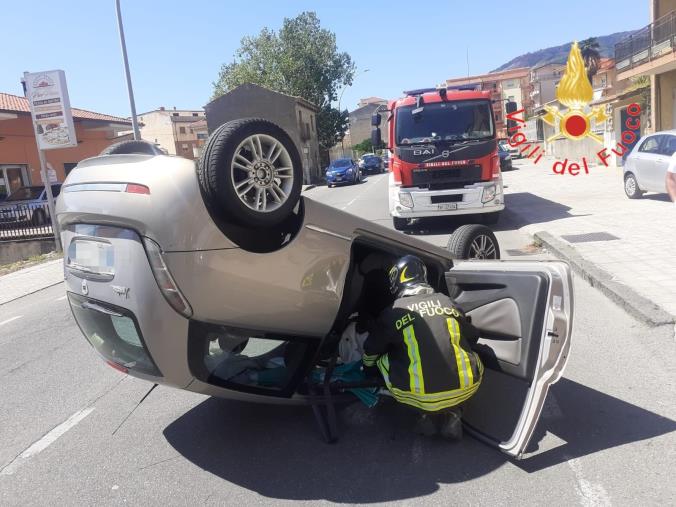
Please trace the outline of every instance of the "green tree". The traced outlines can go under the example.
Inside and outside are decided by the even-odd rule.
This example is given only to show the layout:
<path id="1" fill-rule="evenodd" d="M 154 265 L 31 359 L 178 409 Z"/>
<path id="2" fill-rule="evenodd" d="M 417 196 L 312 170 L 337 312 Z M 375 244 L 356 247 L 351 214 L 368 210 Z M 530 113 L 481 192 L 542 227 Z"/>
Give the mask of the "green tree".
<path id="1" fill-rule="evenodd" d="M 593 77 L 597 72 L 600 64 L 601 56 L 599 51 L 600 45 L 595 37 L 590 37 L 580 42 L 579 44 L 582 56 L 584 60 L 588 78 L 591 83 Z"/>
<path id="2" fill-rule="evenodd" d="M 320 109 L 317 118 L 318 135 L 320 144 L 326 150 L 343 139 L 348 123 L 347 111 L 339 111 L 330 105 L 337 99 L 337 91 L 343 86 L 351 85 L 356 67 L 347 53 L 338 51 L 335 33 L 322 28 L 315 12 L 304 12 L 294 18 L 285 18 L 279 33 L 266 27 L 256 36 L 244 37 L 232 63 L 222 65 L 217 81 L 213 83 L 214 88 L 213 99 L 244 83 L 253 83 L 284 93 L 302 97 L 316 104 Z"/>
<path id="3" fill-rule="evenodd" d="M 371 139 L 366 138 L 368 139 L 365 139 L 359 143 L 353 146 L 353 149 L 360 155 L 364 153 L 369 153 L 373 152 L 373 146 L 371 140 Z"/>

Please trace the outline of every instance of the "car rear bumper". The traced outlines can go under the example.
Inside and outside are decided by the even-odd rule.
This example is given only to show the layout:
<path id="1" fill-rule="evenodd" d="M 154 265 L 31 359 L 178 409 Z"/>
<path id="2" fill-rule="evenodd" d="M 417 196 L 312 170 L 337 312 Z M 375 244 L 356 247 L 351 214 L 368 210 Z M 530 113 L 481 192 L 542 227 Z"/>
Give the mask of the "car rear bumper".
<path id="1" fill-rule="evenodd" d="M 82 332 L 90 343 L 106 362 L 119 369 L 126 370 L 129 374 L 155 382 L 183 388 L 193 380 L 187 360 L 188 319 L 174 310 L 163 296 L 155 279 L 140 236 L 133 231 L 121 228 L 80 225 L 69 227 L 61 233 L 65 253 L 64 264 L 65 284 L 73 314 Z M 105 255 L 106 261 L 113 272 L 109 275 L 102 275 L 81 269 L 79 265 L 73 262 L 77 249 L 84 242 L 109 246 Z M 132 322 L 136 323 L 136 333 L 131 332 Z M 123 349 L 131 346 L 136 348 L 125 353 Z M 128 328 L 128 333 L 117 328 Z M 134 354 L 138 354 L 138 360 L 134 360 Z"/>
<path id="2" fill-rule="evenodd" d="M 393 180 L 390 176 L 389 199 L 390 216 L 401 218 L 419 218 L 437 216 L 489 213 L 499 212 L 505 208 L 502 181 L 501 177 L 497 182 L 484 182 L 467 185 L 462 188 L 442 190 L 429 190 L 424 188 L 412 187 L 405 188 L 393 184 Z M 412 201 L 413 206 L 406 206 L 401 200 L 401 193 L 409 193 Z M 483 203 L 482 199 L 492 186 L 495 186 L 495 196 Z M 454 209 L 444 209 L 449 207 Z"/>

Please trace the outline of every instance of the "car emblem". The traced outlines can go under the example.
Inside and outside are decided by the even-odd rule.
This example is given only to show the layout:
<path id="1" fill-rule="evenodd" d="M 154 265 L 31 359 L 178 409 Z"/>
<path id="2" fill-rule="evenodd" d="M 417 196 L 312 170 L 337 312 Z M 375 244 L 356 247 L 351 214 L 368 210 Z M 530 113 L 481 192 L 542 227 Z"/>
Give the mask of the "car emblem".
<path id="1" fill-rule="evenodd" d="M 111 287 L 114 292 L 119 296 L 124 296 L 125 299 L 128 299 L 129 295 L 130 288 L 121 286 L 112 285 Z"/>
<path id="2" fill-rule="evenodd" d="M 88 295 L 89 291 L 88 285 L 86 280 L 83 279 L 82 282 L 81 286 L 81 290 L 83 295 Z"/>

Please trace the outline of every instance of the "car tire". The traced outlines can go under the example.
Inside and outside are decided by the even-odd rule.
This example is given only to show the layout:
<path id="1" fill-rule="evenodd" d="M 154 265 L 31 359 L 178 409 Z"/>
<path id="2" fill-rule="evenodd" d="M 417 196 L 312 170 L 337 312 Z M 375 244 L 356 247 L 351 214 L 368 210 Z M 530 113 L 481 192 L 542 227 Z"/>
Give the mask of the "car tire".
<path id="1" fill-rule="evenodd" d="M 639 188 L 638 183 L 634 174 L 629 172 L 625 174 L 624 181 L 624 189 L 625 193 L 629 199 L 638 199 L 642 197 L 643 193 Z"/>
<path id="2" fill-rule="evenodd" d="M 501 213 L 499 212 L 493 212 L 491 213 L 485 213 L 481 214 L 479 220 L 481 224 L 488 225 L 493 225 L 497 224 L 500 218 Z"/>
<path id="3" fill-rule="evenodd" d="M 303 176 L 301 160 L 298 151 L 289 135 L 277 125 L 264 119 L 249 118 L 231 121 L 221 126 L 212 133 L 207 142 L 198 163 L 198 178 L 206 204 L 219 213 L 224 220 L 250 227 L 272 227 L 286 219 L 293 211 L 300 197 Z"/>
<path id="4" fill-rule="evenodd" d="M 37 227 L 44 226 L 46 223 L 46 216 L 45 212 L 41 209 L 37 209 L 33 214 L 31 218 L 31 221 L 32 225 Z"/>
<path id="5" fill-rule="evenodd" d="M 392 217 L 393 223 L 395 230 L 400 231 L 405 231 L 408 227 L 408 219 L 404 218 L 396 217 Z"/>
<path id="6" fill-rule="evenodd" d="M 492 231 L 487 227 L 483 225 L 473 224 L 468 224 L 460 227 L 450 236 L 447 246 L 447 248 L 454 258 L 459 259 L 500 259 L 500 251 L 497 239 Z"/>
<path id="7" fill-rule="evenodd" d="M 158 147 L 148 141 L 138 140 L 128 140 L 113 144 L 104 149 L 100 154 L 101 156 L 105 155 L 128 154 L 137 154 L 160 155 L 164 154 Z"/>

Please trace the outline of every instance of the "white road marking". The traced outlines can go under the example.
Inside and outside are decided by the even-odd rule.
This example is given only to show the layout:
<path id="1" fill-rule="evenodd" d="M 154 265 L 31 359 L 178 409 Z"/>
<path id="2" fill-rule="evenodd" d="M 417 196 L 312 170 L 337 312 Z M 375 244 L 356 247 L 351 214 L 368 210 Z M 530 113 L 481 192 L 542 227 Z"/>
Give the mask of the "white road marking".
<path id="1" fill-rule="evenodd" d="M 55 301 L 61 301 L 66 299 L 68 297 L 65 295 L 63 296 L 62 296 L 56 299 Z"/>
<path id="2" fill-rule="evenodd" d="M 0 322 L 0 326 L 7 324 L 18 319 L 22 318 L 24 316 L 16 316 L 14 317 L 13 317 L 4 321 Z"/>
<path id="3" fill-rule="evenodd" d="M 587 507 L 608 507 L 612 505 L 609 495 L 603 486 L 599 483 L 594 483 L 586 479 L 583 474 L 582 466 L 578 458 L 567 460 L 567 462 L 574 474 L 577 483 L 575 489 L 580 501 L 580 505 Z"/>
<path id="4" fill-rule="evenodd" d="M 24 463 L 29 459 L 43 451 L 68 431 L 90 414 L 94 409 L 94 407 L 88 407 L 73 414 L 65 421 L 54 428 L 40 439 L 34 443 L 14 459 L 0 471 L 0 475 L 11 475 Z"/>

